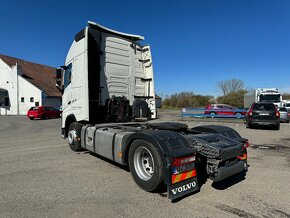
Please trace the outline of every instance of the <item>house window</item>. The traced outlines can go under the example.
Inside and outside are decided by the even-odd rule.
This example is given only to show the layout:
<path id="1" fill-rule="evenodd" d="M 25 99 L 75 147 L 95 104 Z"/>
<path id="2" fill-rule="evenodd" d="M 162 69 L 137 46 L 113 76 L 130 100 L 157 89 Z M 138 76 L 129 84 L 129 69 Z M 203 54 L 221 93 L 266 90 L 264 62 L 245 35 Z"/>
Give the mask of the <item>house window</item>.
<path id="1" fill-rule="evenodd" d="M 35 102 L 35 105 L 36 107 L 39 106 L 39 102 Z"/>
<path id="2" fill-rule="evenodd" d="M 30 97 L 30 102 L 34 102 L 34 97 Z"/>
<path id="3" fill-rule="evenodd" d="M 24 97 L 21 97 L 21 102 L 24 102 Z"/>

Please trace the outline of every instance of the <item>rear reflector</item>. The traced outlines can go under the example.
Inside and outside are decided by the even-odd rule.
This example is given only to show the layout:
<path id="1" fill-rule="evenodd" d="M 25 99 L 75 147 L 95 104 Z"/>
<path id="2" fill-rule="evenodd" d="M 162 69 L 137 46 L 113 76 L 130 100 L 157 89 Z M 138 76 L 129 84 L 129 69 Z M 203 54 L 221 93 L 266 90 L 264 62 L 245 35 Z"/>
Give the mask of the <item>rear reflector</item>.
<path id="1" fill-rule="evenodd" d="M 244 154 L 244 155 L 236 157 L 241 160 L 246 160 L 247 158 L 247 153 Z"/>
<path id="2" fill-rule="evenodd" d="M 193 169 L 193 170 L 182 173 L 176 175 L 172 175 L 172 184 L 183 181 L 184 180 L 194 177 L 196 177 L 196 169 Z"/>

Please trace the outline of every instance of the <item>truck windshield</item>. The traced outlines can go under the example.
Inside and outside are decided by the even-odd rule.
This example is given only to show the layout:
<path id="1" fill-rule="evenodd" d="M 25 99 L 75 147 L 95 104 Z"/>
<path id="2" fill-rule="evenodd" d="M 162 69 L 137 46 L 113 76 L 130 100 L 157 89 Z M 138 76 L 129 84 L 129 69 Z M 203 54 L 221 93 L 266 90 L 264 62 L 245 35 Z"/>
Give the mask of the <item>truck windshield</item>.
<path id="1" fill-rule="evenodd" d="M 280 94 L 276 94 L 278 95 L 260 95 L 260 102 L 280 102 Z"/>

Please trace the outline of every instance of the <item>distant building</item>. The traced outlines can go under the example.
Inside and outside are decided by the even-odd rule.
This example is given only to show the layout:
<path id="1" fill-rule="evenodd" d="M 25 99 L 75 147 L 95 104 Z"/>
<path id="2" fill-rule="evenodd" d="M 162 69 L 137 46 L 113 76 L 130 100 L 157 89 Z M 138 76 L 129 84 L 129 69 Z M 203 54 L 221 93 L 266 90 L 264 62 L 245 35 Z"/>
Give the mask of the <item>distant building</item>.
<path id="1" fill-rule="evenodd" d="M 61 94 L 55 85 L 55 68 L 44 65 L 34 63 L 0 54 L 0 115 L 26 115 L 28 109 L 33 106 L 52 106 L 58 108 L 61 106 Z"/>
<path id="2" fill-rule="evenodd" d="M 156 108 L 161 108 L 162 106 L 162 98 L 155 94 L 155 100 Z"/>

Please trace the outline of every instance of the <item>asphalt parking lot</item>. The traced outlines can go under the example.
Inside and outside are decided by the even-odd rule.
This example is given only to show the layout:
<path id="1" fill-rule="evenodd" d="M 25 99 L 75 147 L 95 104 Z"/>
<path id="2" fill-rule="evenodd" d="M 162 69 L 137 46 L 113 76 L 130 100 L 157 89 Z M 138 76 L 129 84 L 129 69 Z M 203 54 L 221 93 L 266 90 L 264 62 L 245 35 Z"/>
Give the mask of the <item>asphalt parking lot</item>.
<path id="1" fill-rule="evenodd" d="M 0 122 L 0 217 L 290 217 L 290 124 L 283 123 L 279 131 L 267 129 L 246 129 L 242 122 L 214 122 L 210 119 L 183 121 L 191 127 L 209 123 L 229 126 L 235 129 L 244 137 L 248 138 L 252 145 L 248 150 L 249 154 L 249 172 L 244 180 L 238 177 L 234 177 L 220 184 L 215 184 L 209 180 L 202 186 L 200 192 L 193 194 L 174 203 L 167 199 L 164 193 L 148 193 L 139 188 L 134 182 L 129 171 L 86 151 L 76 153 L 72 152 L 65 141 L 60 136 L 60 119 L 40 120 L 31 121 L 25 117 L 7 117 L 1 116 Z M 165 112 L 161 112 L 160 120 L 180 120 Z"/>

